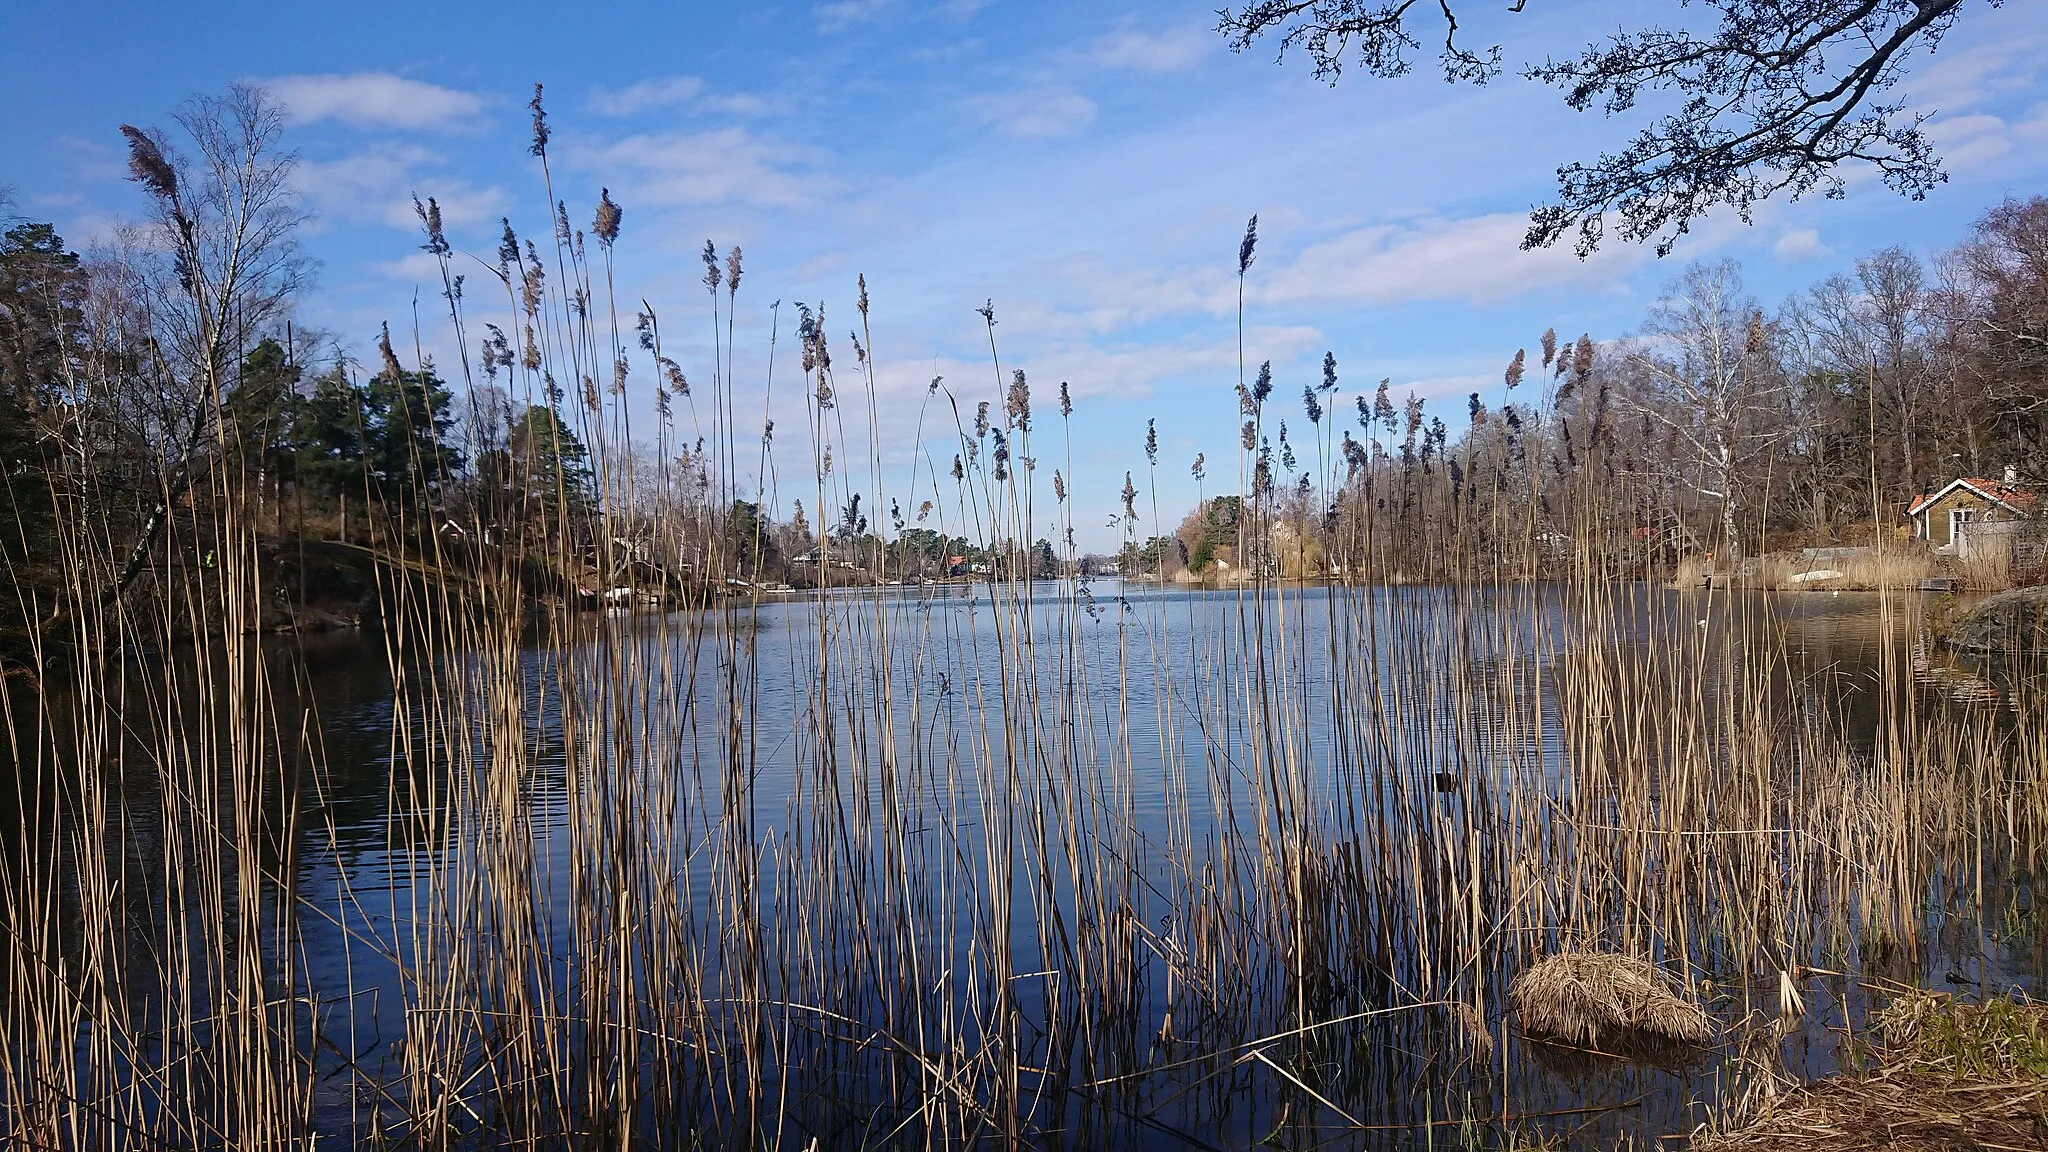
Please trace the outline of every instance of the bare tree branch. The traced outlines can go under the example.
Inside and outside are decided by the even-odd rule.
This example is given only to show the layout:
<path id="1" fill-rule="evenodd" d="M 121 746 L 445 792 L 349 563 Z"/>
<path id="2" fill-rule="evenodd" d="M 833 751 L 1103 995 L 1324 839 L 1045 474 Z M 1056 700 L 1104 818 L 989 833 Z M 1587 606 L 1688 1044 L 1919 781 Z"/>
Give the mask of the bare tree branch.
<path id="1" fill-rule="evenodd" d="M 1926 117 L 1884 97 L 1904 74 L 1915 53 L 1933 51 L 1961 12 L 1965 0 L 1703 0 L 1689 7 L 1716 12 L 1719 21 L 1709 34 L 1655 25 L 1598 39 L 1574 56 L 1526 65 L 1520 75 L 1562 89 L 1568 107 L 1616 116 L 1632 112 L 1646 93 L 1670 92 L 1680 98 L 1677 110 L 1661 113 L 1619 150 L 1559 166 L 1557 199 L 1533 211 L 1524 248 L 1547 247 L 1576 230 L 1578 254 L 1589 255 L 1605 239 L 1609 213 L 1619 216 L 1617 234 L 1627 241 L 1653 241 L 1662 256 L 1699 219 L 1718 206 L 1732 207 L 1746 221 L 1757 204 L 1774 196 L 1841 195 L 1846 164 L 1869 164 L 1899 194 L 1918 200 L 1947 178 L 1922 127 Z M 1425 16 L 1411 0 L 1263 0 L 1219 12 L 1218 29 L 1238 52 L 1271 35 L 1282 57 L 1297 49 L 1307 54 L 1317 77 L 1335 83 L 1348 55 L 1371 76 L 1405 76 L 1421 40 L 1410 22 L 1441 21 L 1445 36 L 1439 58 L 1447 80 L 1485 83 L 1500 71 L 1501 47 L 1476 52 L 1458 44 L 1459 23 L 1449 0 Z"/>

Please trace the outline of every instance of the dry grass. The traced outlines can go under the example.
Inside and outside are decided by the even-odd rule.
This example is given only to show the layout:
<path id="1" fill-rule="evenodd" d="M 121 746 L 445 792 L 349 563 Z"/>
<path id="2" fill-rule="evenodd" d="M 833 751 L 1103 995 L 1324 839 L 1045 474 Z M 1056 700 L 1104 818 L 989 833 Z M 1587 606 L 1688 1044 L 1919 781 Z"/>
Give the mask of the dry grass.
<path id="1" fill-rule="evenodd" d="M 2004 590 L 2015 587 L 2011 548 L 1988 547 L 1968 558 L 1957 561 L 1956 571 L 1964 587 L 1972 591 L 1988 593 Z"/>
<path id="2" fill-rule="evenodd" d="M 1769 1096 L 1751 1118 L 1695 1144 L 1698 1152 L 1749 1152 L 1793 1148 L 1808 1152 L 1942 1152 L 1987 1149 L 2031 1150 L 2048 1147 L 2048 1008 L 2022 1000 L 1997 999 L 1971 1005 L 1933 994 L 1915 992 L 1896 999 L 1879 1016 L 1868 1069 Z"/>
<path id="3" fill-rule="evenodd" d="M 1736 582 L 1743 587 L 1788 591 L 1892 591 L 1916 589 L 1921 581 L 1936 574 L 1935 558 L 1925 550 L 1911 546 L 1897 546 L 1865 551 L 1836 559 L 1807 560 L 1790 553 L 1773 553 L 1745 563 L 1736 574 Z M 1796 577 L 1821 572 L 1833 572 L 1834 577 L 1801 579 Z"/>
<path id="4" fill-rule="evenodd" d="M 1887 548 L 1871 554 L 1852 558 L 1836 566 L 1845 576 L 1847 586 L 1862 590 L 1885 590 L 1914 589 L 1923 580 L 1935 574 L 1934 558 L 1923 550 Z"/>
<path id="5" fill-rule="evenodd" d="M 1851 591 L 1910 590 L 1937 571 L 1933 557 L 1922 549 L 1895 546 L 1833 560 L 1806 560 L 1793 553 L 1775 553 L 1754 557 L 1734 565 L 1713 563 L 1699 556 L 1683 557 L 1674 568 L 1672 582 L 1678 588 L 1697 588 L 1710 575 L 1717 586 L 1786 591 Z M 1794 578 L 1814 572 L 1837 573 L 1827 578 L 1799 580 Z"/>
<path id="6" fill-rule="evenodd" d="M 1648 1040 L 1702 1045 L 1713 1037 L 1713 1023 L 1678 981 L 1649 962 L 1638 958 L 1595 952 L 1564 952 L 1539 961 L 1514 980 L 1508 997 L 1525 1033 L 1539 1039 L 1604 1050 Z"/>

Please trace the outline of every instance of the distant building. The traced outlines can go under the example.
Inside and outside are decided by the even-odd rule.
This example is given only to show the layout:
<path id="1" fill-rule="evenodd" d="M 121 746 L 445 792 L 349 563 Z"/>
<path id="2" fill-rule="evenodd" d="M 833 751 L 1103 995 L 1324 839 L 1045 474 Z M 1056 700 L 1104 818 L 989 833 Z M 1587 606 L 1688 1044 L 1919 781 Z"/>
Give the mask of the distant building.
<path id="1" fill-rule="evenodd" d="M 1915 539 L 1926 541 L 1941 554 L 1955 554 L 1971 525 L 2025 520 L 2033 516 L 2037 503 L 2037 493 L 2021 484 L 2014 469 L 2008 467 L 2002 480 L 1960 477 L 1934 492 L 1922 494 L 1909 505 L 1906 514 L 1913 525 Z"/>

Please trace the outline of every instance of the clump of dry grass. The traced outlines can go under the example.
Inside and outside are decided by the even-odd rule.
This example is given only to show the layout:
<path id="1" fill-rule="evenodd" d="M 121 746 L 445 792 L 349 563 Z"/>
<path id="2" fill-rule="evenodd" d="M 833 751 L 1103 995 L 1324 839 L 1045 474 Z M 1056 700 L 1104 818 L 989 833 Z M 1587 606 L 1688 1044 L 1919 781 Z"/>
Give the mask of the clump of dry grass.
<path id="1" fill-rule="evenodd" d="M 1874 1152 L 1878 1150 L 2018 1149 L 2048 1147 L 2048 1006 L 2003 997 L 1972 1005 L 1927 992 L 1911 992 L 1895 1000 L 1879 1014 L 1869 1069 L 1861 1074 L 1838 1076 L 1773 1096 L 1740 1125 L 1701 1140 L 1695 1147 L 1702 1152 L 1747 1152 L 1796 1146 L 1808 1152 Z"/>
<path id="2" fill-rule="evenodd" d="M 1716 585 L 1786 591 L 1864 591 L 1912 589 L 1936 572 L 1935 559 L 1923 549 L 1902 546 L 1873 549 L 1828 560 L 1806 560 L 1793 553 L 1772 553 L 1729 564 L 1697 556 L 1682 557 L 1673 570 L 1672 585 L 1679 588 L 1698 587 L 1710 577 Z M 1823 577 L 1812 575 L 1823 572 L 1831 574 Z"/>
<path id="3" fill-rule="evenodd" d="M 1590 952 L 1564 952 L 1539 961 L 1516 978 L 1509 990 L 1509 999 L 1525 1033 L 1535 1038 L 1597 1049 L 1647 1040 L 1695 1044 L 1706 1043 L 1713 1034 L 1712 1022 L 1675 979 L 1642 958 Z"/>

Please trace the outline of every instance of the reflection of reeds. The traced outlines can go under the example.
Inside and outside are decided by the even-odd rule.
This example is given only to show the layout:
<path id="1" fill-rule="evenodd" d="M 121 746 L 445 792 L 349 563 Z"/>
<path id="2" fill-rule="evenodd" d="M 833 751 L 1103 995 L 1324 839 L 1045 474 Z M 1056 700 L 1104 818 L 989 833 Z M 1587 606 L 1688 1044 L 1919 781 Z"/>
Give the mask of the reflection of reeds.
<path id="1" fill-rule="evenodd" d="M 394 700 L 381 864 L 343 865 L 312 695 L 260 658 L 252 634 L 267 575 L 246 515 L 250 478 L 223 466 L 177 537 L 159 587 L 117 612 L 89 594 L 113 546 L 90 516 L 69 523 L 75 633 L 33 697 L 9 694 L 10 745 L 35 795 L 6 880 L 4 1135 L 23 1146 L 302 1144 L 317 1105 L 329 1130 L 410 1145 L 654 1144 L 691 1130 L 707 1145 L 1121 1143 L 1141 1124 L 1194 1133 L 1226 1124 L 1438 1124 L 1451 1106 L 1506 1119 L 1526 1092 L 1502 1022 L 1552 952 L 1607 949 L 1736 986 L 1802 962 L 1840 966 L 1921 942 L 1924 901 L 1988 911 L 1999 871 L 2037 860 L 2048 802 L 2043 730 L 1923 711 L 1888 678 L 1873 726 L 1854 731 L 1797 683 L 1768 605 L 1716 592 L 1707 605 L 1614 581 L 1591 533 L 1612 493 L 1577 492 L 1565 580 L 1527 583 L 1561 548 L 1538 537 L 1533 506 L 1492 511 L 1484 549 L 1461 509 L 1422 489 L 1341 511 L 1360 556 L 1399 557 L 1409 507 L 1447 547 L 1443 585 L 1305 591 L 1262 579 L 1215 598 L 1119 598 L 1096 619 L 1064 578 L 1057 599 L 1008 563 L 959 610 L 859 588 L 805 602 L 786 659 L 763 649 L 758 589 L 726 597 L 732 500 L 775 501 L 776 463 L 743 477 L 730 335 L 739 277 L 707 258 L 718 366 L 654 437 L 703 446 L 636 459 L 615 369 L 625 358 L 610 289 L 609 256 L 623 213 L 598 213 L 601 269 L 562 223 L 551 259 L 509 243 L 505 330 L 529 333 L 520 363 L 492 358 L 536 404 L 560 390 L 597 467 L 592 491 L 522 483 L 499 546 L 458 562 L 396 504 L 378 507 L 381 597 Z M 940 530 L 1000 548 L 1039 538 L 1027 390 L 995 366 L 1005 406 L 956 411 L 953 442 L 915 462 L 907 487 Z M 886 507 L 866 307 L 851 377 L 834 367 L 817 314 L 804 314 L 803 495 L 819 519 Z M 622 620 L 542 606 L 587 569 L 603 588 L 635 578 L 620 537 L 695 573 L 665 589 L 677 611 Z M 209 655 L 129 668 L 123 645 L 173 653 L 193 634 Z M 306 976 L 311 940 L 344 953 L 318 987 Z M 822 543 L 825 566 L 864 547 L 854 532 Z M 1662 1013 L 1660 1029 L 1696 1038 L 1701 1021 Z"/>

